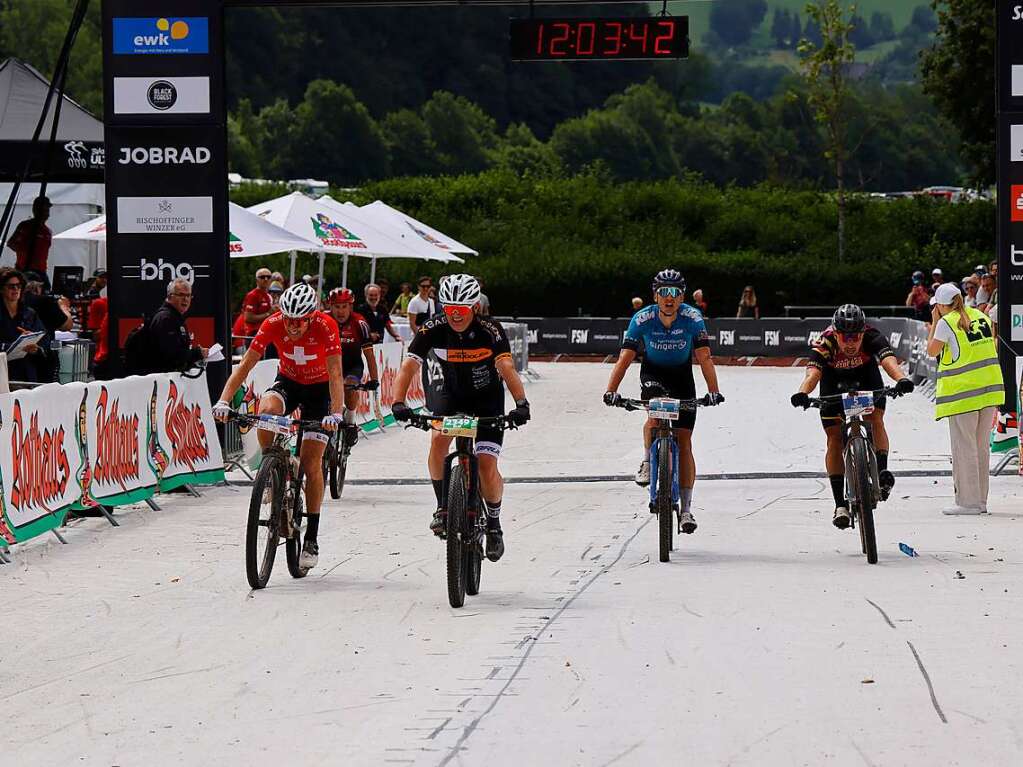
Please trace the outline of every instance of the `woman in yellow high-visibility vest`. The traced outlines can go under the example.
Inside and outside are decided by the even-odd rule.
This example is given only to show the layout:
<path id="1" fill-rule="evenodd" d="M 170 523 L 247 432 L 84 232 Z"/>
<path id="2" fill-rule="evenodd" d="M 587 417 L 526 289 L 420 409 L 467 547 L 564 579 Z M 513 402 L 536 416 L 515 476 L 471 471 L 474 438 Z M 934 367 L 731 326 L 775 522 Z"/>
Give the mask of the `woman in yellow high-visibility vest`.
<path id="1" fill-rule="evenodd" d="M 988 316 L 976 309 L 965 305 L 963 295 L 954 283 L 944 283 L 936 289 L 927 354 L 938 357 L 936 400 L 936 419 L 948 417 L 951 440 L 955 505 L 942 510 L 944 514 L 986 514 L 990 471 L 990 434 L 996 410 L 1004 401 L 1004 386 L 997 355 L 996 330 Z"/>

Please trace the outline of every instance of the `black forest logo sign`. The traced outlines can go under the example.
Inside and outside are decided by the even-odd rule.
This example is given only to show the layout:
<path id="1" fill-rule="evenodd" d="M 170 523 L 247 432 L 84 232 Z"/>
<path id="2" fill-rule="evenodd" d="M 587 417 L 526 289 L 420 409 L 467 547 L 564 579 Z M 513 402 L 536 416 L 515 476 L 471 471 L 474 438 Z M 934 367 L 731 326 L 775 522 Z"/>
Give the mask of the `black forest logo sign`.
<path id="1" fill-rule="evenodd" d="M 163 111 L 170 109 L 174 106 L 177 101 L 177 90 L 173 84 L 165 80 L 158 80 L 149 87 L 147 94 L 147 98 L 150 105 L 155 109 Z"/>

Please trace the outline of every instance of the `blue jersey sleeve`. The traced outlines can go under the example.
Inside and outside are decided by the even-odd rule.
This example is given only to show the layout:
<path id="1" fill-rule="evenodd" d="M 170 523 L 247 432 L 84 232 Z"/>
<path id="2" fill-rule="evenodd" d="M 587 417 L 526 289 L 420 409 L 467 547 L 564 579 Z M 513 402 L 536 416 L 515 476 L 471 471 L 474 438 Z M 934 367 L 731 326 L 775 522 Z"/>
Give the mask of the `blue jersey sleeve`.
<path id="1" fill-rule="evenodd" d="M 643 322 L 640 318 L 645 314 L 645 310 L 641 310 L 634 315 L 631 320 L 625 335 L 622 345 L 622 349 L 629 349 L 633 351 L 638 351 L 643 342 Z"/>

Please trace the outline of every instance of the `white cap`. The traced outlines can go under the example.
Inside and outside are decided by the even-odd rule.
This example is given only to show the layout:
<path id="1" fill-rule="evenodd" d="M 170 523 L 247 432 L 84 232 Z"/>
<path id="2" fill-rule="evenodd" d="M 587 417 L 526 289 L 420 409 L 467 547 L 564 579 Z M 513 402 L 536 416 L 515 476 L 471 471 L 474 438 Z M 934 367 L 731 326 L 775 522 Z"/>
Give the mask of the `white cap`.
<path id="1" fill-rule="evenodd" d="M 939 268 L 934 268 L 932 271 L 932 275 L 935 274 L 943 274 L 942 270 Z"/>
<path id="2" fill-rule="evenodd" d="M 956 297 L 962 297 L 960 289 L 953 283 L 944 283 L 937 288 L 934 295 L 935 303 L 942 305 L 951 305 Z"/>

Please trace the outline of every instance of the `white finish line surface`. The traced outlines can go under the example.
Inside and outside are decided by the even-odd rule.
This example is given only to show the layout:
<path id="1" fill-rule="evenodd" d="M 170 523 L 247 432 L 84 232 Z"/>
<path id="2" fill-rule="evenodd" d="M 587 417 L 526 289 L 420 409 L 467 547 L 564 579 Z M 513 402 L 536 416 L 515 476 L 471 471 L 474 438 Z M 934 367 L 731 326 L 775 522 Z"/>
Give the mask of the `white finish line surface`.
<path id="1" fill-rule="evenodd" d="M 903 477 L 876 516 L 880 564 L 867 566 L 855 531 L 838 532 L 829 524 L 833 503 L 825 480 L 704 481 L 694 494 L 697 534 L 679 537 L 670 564 L 658 563 L 656 520 L 646 510 L 645 491 L 628 482 L 508 484 L 503 510 L 508 551 L 500 564 L 485 563 L 480 594 L 455 611 L 446 602 L 443 547 L 426 530 L 434 499 L 429 485 L 347 487 L 341 501 L 327 501 L 320 536 L 320 566 L 301 582 L 290 579 L 281 554 L 267 590 L 249 592 L 244 573 L 243 540 L 248 488 L 210 488 L 201 497 L 161 496 L 162 511 L 124 510 L 116 530 L 99 518 L 72 522 L 64 531 L 70 546 L 49 538 L 15 549 L 13 565 L 0 566 L 4 612 L 0 626 L 0 763 L 7 765 L 652 765 L 1017 765 L 1023 763 L 1023 578 L 1023 483 L 1015 475 L 993 478 L 989 516 L 945 518 L 939 510 L 952 502 L 949 477 Z M 641 415 L 609 410 L 599 402 L 610 367 L 596 364 L 536 365 L 543 378 L 528 385 L 535 421 L 507 437 L 503 464 L 509 477 L 621 474 L 636 470 Z M 824 441 L 817 414 L 794 411 L 787 402 L 803 371 L 784 369 L 720 368 L 725 405 L 699 412 L 695 441 L 699 472 L 810 471 L 822 469 Z M 948 469 L 946 425 L 933 423 L 931 403 L 913 395 L 888 405 L 893 470 Z M 349 478 L 425 477 L 426 434 L 393 429 L 356 445 Z M 899 541 L 919 551 L 915 559 L 899 552 Z M 635 369 L 622 392 L 636 393 Z"/>

